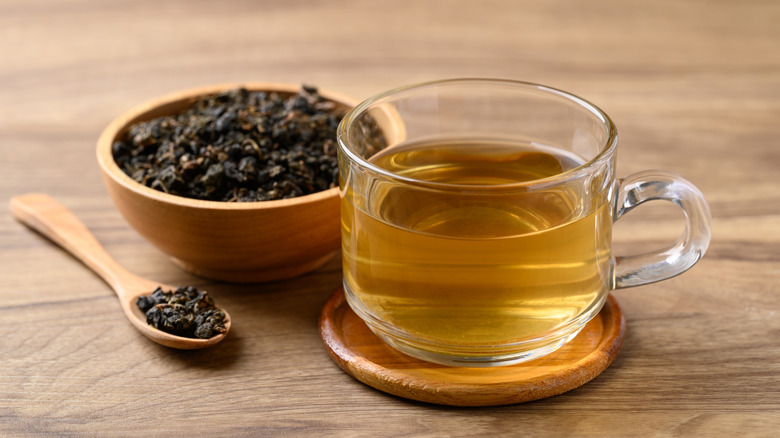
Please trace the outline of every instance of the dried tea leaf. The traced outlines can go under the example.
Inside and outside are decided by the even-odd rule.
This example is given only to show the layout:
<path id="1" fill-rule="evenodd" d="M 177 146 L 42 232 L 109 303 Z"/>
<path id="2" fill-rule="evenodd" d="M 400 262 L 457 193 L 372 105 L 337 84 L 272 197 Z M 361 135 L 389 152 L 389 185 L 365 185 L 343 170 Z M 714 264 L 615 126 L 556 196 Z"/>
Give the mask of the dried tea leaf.
<path id="1" fill-rule="evenodd" d="M 132 125 L 122 139 L 113 145 L 113 156 L 120 168 L 137 182 L 163 192 L 194 199 L 233 202 L 249 202 L 288 198 L 305 195 L 338 186 L 338 167 L 336 141 L 336 128 L 346 112 L 333 102 L 322 98 L 315 87 L 304 86 L 296 95 L 284 96 L 279 94 L 238 89 L 203 97 L 190 108 L 178 115 L 162 117 Z"/>
<path id="2" fill-rule="evenodd" d="M 207 339 L 226 332 L 225 321 L 225 313 L 215 303 L 208 292 L 200 290 L 193 286 L 178 287 L 175 291 L 165 291 L 159 287 L 149 295 L 140 295 L 135 303 L 145 315 L 148 324 L 160 330 L 182 337 Z"/>

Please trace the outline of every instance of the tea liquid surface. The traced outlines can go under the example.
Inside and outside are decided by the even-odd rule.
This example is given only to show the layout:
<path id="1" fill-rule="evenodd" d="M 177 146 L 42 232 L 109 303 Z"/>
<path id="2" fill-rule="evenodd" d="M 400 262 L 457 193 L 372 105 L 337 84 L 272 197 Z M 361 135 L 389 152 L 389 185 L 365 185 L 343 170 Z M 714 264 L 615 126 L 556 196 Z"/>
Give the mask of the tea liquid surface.
<path id="1" fill-rule="evenodd" d="M 412 336 L 443 345 L 496 345 L 523 341 L 545 332 L 553 331 L 602 302 L 608 292 L 612 273 L 610 246 L 612 221 L 606 193 L 590 193 L 573 185 L 538 191 L 494 187 L 552 177 L 583 164 L 576 156 L 558 149 L 527 144 L 441 141 L 394 146 L 369 160 L 380 167 L 407 178 L 435 183 L 466 186 L 439 190 L 378 179 L 356 183 L 347 181 L 341 203 L 344 276 L 350 303 L 372 319 L 382 320 Z"/>

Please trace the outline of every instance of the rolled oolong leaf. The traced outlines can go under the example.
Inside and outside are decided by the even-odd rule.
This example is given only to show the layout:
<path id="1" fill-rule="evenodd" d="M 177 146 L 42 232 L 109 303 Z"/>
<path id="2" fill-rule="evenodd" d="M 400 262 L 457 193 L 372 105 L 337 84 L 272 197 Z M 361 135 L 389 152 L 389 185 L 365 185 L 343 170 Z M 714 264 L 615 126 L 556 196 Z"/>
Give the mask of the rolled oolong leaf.
<path id="1" fill-rule="evenodd" d="M 112 151 L 115 161 L 124 172 L 139 183 L 163 192 L 194 199 L 233 202 L 249 202 L 288 198 L 310 194 L 338 186 L 338 165 L 336 141 L 336 130 L 346 110 L 321 97 L 315 87 L 303 86 L 298 93 L 286 96 L 275 92 L 249 91 L 242 88 L 203 97 L 188 109 L 177 115 L 160 117 L 132 125 L 124 136 L 114 143 Z"/>
<path id="2" fill-rule="evenodd" d="M 165 291 L 159 287 L 149 295 L 140 295 L 135 303 L 145 315 L 147 323 L 153 327 L 171 334 L 184 337 L 207 339 L 226 332 L 225 321 L 225 314 L 216 304 L 208 292 L 200 290 L 193 286 L 179 287 L 174 291 Z"/>

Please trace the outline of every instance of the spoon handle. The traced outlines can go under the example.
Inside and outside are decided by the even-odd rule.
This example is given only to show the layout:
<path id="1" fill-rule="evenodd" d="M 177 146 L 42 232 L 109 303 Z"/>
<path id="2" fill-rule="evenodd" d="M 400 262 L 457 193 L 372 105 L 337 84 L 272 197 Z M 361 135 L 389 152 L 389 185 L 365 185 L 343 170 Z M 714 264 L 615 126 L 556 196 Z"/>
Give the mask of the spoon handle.
<path id="1" fill-rule="evenodd" d="M 131 289 L 146 286 L 147 281 L 129 272 L 122 267 L 109 255 L 83 223 L 70 211 L 63 205 L 49 195 L 36 193 L 14 196 L 10 202 L 11 212 L 16 219 L 55 242 L 86 265 L 110 285 L 124 304 L 125 292 Z"/>

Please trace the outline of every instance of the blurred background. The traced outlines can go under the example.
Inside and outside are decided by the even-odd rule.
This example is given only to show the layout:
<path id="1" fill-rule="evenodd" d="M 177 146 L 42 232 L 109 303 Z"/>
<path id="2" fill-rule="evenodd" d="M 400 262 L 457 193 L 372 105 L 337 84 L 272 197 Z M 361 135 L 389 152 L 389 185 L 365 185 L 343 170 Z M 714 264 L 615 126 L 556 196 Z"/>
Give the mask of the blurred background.
<path id="1" fill-rule="evenodd" d="M 206 376 L 219 384 L 232 384 L 240 393 L 216 410 L 206 403 L 196 411 L 214 435 L 229 423 L 235 435 L 252 433 L 266 411 L 275 414 L 277 432 L 361 423 L 375 433 L 451 430 L 452 437 L 471 432 L 552 431 L 554 435 L 588 434 L 614 428 L 624 436 L 635 435 L 638 424 L 659 436 L 721 433 L 772 436 L 778 426 L 780 302 L 780 233 L 780 0 L 652 0 L 421 0 L 321 1 L 285 0 L 0 0 L 0 320 L 33 318 L 30 324 L 0 324 L 0 436 L 4 418 L 11 418 L 14 432 L 90 432 L 93 423 L 111 431 L 117 422 L 139 428 L 149 408 L 145 399 L 127 390 L 140 373 L 179 380 L 182 394 L 191 394 L 188 377 Z M 699 186 L 713 212 L 713 241 L 704 260 L 683 277 L 616 294 L 630 325 L 625 345 L 616 362 L 600 378 L 567 395 L 504 410 L 446 410 L 412 404 L 362 387 L 335 367 L 321 348 L 315 322 L 321 306 L 341 280 L 338 259 L 308 277 L 256 287 L 211 283 L 182 272 L 127 225 L 114 207 L 102 183 L 95 156 L 95 140 L 111 120 L 138 104 L 182 89 L 225 82 L 273 82 L 306 83 L 363 99 L 394 87 L 427 80 L 480 76 L 532 81 L 569 91 L 593 102 L 612 117 L 620 134 L 618 176 L 652 168 L 676 171 Z M 218 360 L 155 350 L 123 320 L 107 287 L 73 260 L 14 221 L 8 213 L 8 198 L 31 190 L 49 193 L 74 210 L 117 260 L 133 272 L 168 283 L 207 285 L 241 325 L 232 330 L 228 364 L 219 369 Z M 683 229 L 680 214 L 674 207 L 647 205 L 620 221 L 614 233 L 618 251 L 666 245 Z M 58 300 L 87 300 L 99 314 L 66 331 L 57 327 Z M 173 426 L 192 427 L 173 395 L 156 405 L 159 415 Z M 281 360 L 298 357 L 306 373 L 303 379 Z M 279 319 L 286 325 L 258 340 L 249 335 L 274 330 Z M 204 384 L 195 393 L 211 398 L 212 388 Z M 93 337 L 85 339 L 82 327 L 98 327 Z M 108 365 L 96 372 L 85 361 Z M 210 414 L 233 413 L 232 422 Z"/>
<path id="2" fill-rule="evenodd" d="M 73 176 L 34 166 L 34 154 L 63 146 L 77 163 L 85 188 L 94 186 L 98 177 L 91 146 L 107 122 L 129 108 L 160 95 L 185 88 L 223 82 L 260 81 L 307 83 L 338 91 L 361 99 L 400 85 L 441 78 L 478 76 L 517 79 L 542 83 L 576 93 L 596 103 L 615 119 L 621 134 L 621 171 L 625 174 L 650 166 L 675 170 L 699 181 L 706 193 L 707 187 L 737 177 L 731 169 L 751 161 L 767 164 L 753 173 L 762 174 L 778 164 L 776 159 L 752 161 L 748 128 L 772 129 L 780 117 L 780 109 L 757 108 L 754 101 L 777 96 L 780 79 L 780 3 L 769 1 L 738 2 L 699 0 L 646 2 L 642 0 L 585 2 L 560 0 L 484 1 L 278 1 L 232 0 L 225 1 L 5 0 L 0 4 L 0 55 L 3 65 L 0 88 L 0 148 L 17 150 L 3 166 L 5 175 L 28 179 L 33 188 L 57 191 L 59 179 Z M 679 164 L 673 151 L 682 147 L 699 152 L 702 159 Z M 708 157 L 714 153 L 725 154 L 714 180 Z M 739 155 L 727 152 L 739 148 Z"/>
<path id="3" fill-rule="evenodd" d="M 208 1 L 4 0 L 0 5 L 0 141 L 6 157 L 1 164 L 4 178 L 25 182 L 27 188 L 64 196 L 83 194 L 105 197 L 92 150 L 100 131 L 117 115 L 150 99 L 182 89 L 216 83 L 251 81 L 307 83 L 363 99 L 402 84 L 453 77 L 498 77 L 536 82 L 570 91 L 597 104 L 613 118 L 620 132 L 619 176 L 654 167 L 679 172 L 698 185 L 708 197 L 715 212 L 732 207 L 746 192 L 769 193 L 777 189 L 778 150 L 750 146 L 768 141 L 778 144 L 780 112 L 780 2 L 755 0 L 739 2 L 700 0 L 671 1 L 611 0 L 588 2 L 559 0 L 485 1 L 266 1 L 248 0 Z M 678 213 L 661 205 L 646 209 L 649 218 L 673 218 L 656 224 L 668 239 L 681 230 Z M 36 165 L 39 156 L 61 150 L 60 160 L 68 166 Z M 681 161 L 680 149 L 688 152 Z"/>

